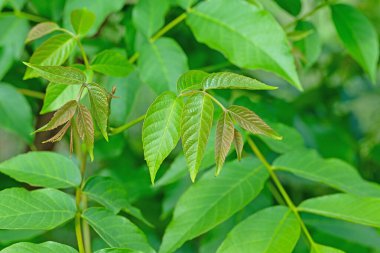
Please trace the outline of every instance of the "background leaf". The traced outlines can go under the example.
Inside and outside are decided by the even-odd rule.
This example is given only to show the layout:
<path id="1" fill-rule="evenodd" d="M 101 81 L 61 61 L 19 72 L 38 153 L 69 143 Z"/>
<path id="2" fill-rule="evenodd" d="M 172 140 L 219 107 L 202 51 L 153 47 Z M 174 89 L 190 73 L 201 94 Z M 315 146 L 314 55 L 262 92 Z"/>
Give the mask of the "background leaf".
<path id="1" fill-rule="evenodd" d="M 275 1 L 278 5 L 289 13 L 294 16 L 296 16 L 300 13 L 302 5 L 301 4 L 301 0 L 275 0 Z"/>
<path id="2" fill-rule="evenodd" d="M 140 75 L 141 79 L 145 82 L 158 94 L 168 90 L 175 91 L 176 83 L 180 75 L 188 70 L 186 55 L 178 44 L 173 39 L 167 38 L 162 38 L 152 43 L 146 43 L 141 47 L 139 60 L 138 61 L 138 66 L 142 75 Z"/>
<path id="3" fill-rule="evenodd" d="M 300 227 L 298 222 L 291 210 L 283 206 L 275 206 L 260 211 L 252 215 L 234 227 L 217 251 L 218 253 L 237 252 L 255 252 L 259 253 L 274 252 L 291 253 L 293 250 L 300 236 Z"/>
<path id="4" fill-rule="evenodd" d="M 331 6 L 333 20 L 338 34 L 344 45 L 350 54 L 361 66 L 369 75 L 374 84 L 376 81 L 376 71 L 379 55 L 379 47 L 378 36 L 375 29 L 369 20 L 355 8 L 344 4 L 337 4 Z"/>
<path id="5" fill-rule="evenodd" d="M 345 194 L 332 194 L 334 195 L 329 195 L 306 200 L 307 201 L 302 202 L 298 208 L 300 211 L 305 212 L 312 213 L 320 215 L 337 219 L 345 220 L 350 222 L 376 227 L 380 227 L 380 216 L 378 215 L 380 211 L 380 198 L 361 197 L 353 195 Z"/>
<path id="6" fill-rule="evenodd" d="M 66 188 L 79 186 L 81 179 L 80 171 L 76 165 L 69 159 L 61 155 L 51 152 L 31 152 L 19 155 L 1 163 L 0 164 L 0 172 L 5 174 L 21 182 L 24 182 L 34 186 L 57 188 Z"/>
<path id="7" fill-rule="evenodd" d="M 181 122 L 181 131 L 182 145 L 192 181 L 196 180 L 195 179 L 202 161 L 212 125 L 214 107 L 210 98 L 204 94 L 197 94 L 189 96 L 184 106 Z"/>
<path id="8" fill-rule="evenodd" d="M 138 31 L 142 33 L 146 38 L 150 38 L 164 25 L 165 21 L 165 16 L 170 6 L 169 0 L 161 0 L 159 5 L 155 1 L 145 0 L 140 0 L 138 2 L 133 10 L 132 18 L 134 24 Z"/>
<path id="9" fill-rule="evenodd" d="M 10 85 L 4 83 L 0 83 L 0 127 L 8 131 L 13 132 L 19 135 L 24 140 L 28 143 L 32 143 L 33 137 L 31 134 L 33 130 L 33 122 L 32 111 L 28 102 L 22 95 L 18 93 L 16 89 Z"/>
<path id="10" fill-rule="evenodd" d="M 286 171 L 294 174 L 299 177 L 325 184 L 341 191 L 357 195 L 372 197 L 380 197 L 380 186 L 376 184 L 368 182 L 362 179 L 355 168 L 341 160 L 333 158 L 329 159 L 322 159 L 315 151 L 307 150 L 298 150 L 284 154 L 275 160 L 273 164 L 276 170 Z"/>
<path id="11" fill-rule="evenodd" d="M 38 244 L 37 244 L 26 242 L 22 242 L 14 244 L 0 251 L 2 253 L 21 253 L 25 252 L 32 253 L 49 253 L 53 252 L 66 253 L 77 253 L 78 251 L 74 249 L 69 246 L 65 245 L 56 242 L 48 241 L 50 242 L 46 242 Z"/>
<path id="12" fill-rule="evenodd" d="M 66 34 L 60 34 L 52 37 L 47 40 L 38 47 L 34 52 L 29 61 L 30 64 L 44 66 L 55 66 L 63 64 L 67 59 L 72 52 L 76 44 L 76 40 L 70 35 Z M 38 72 L 31 69 L 27 69 L 24 76 L 24 79 L 34 78 L 39 76 Z"/>
<path id="13" fill-rule="evenodd" d="M 296 87 L 301 89 L 293 60 L 284 31 L 270 14 L 266 10 L 258 8 L 244 1 L 240 0 L 233 1 L 227 0 L 211 0 L 197 5 L 189 14 L 187 21 L 197 40 L 222 53 L 234 64 L 243 68 L 262 69 L 273 72 L 288 81 Z"/>
<path id="14" fill-rule="evenodd" d="M 86 35 L 93 25 L 96 19 L 96 18 L 95 14 L 88 10 L 84 8 L 83 9 L 79 9 L 75 10 L 71 13 L 71 20 L 72 28 L 73 26 L 75 32 L 80 35 Z"/>
<path id="15" fill-rule="evenodd" d="M 298 48 L 301 52 L 302 56 L 301 60 L 304 62 L 306 67 L 309 67 L 315 63 L 321 53 L 321 44 L 318 32 L 316 28 L 312 23 L 305 21 L 299 21 L 295 29 L 297 31 L 308 31 L 311 33 L 310 34 L 301 40 L 294 42 L 294 46 Z"/>
<path id="16" fill-rule="evenodd" d="M 176 146 L 180 137 L 180 124 L 183 107 L 183 103 L 182 98 L 178 98 L 173 92 L 165 92 L 156 99 L 149 108 L 145 117 L 144 122 L 142 136 L 144 152 L 144 157 L 148 165 L 152 183 L 154 182 L 157 171 L 164 160 Z"/>
<path id="17" fill-rule="evenodd" d="M 142 231 L 125 217 L 115 215 L 111 212 L 103 208 L 90 208 L 85 210 L 82 216 L 99 235 L 106 243 L 112 247 L 121 248 L 126 248 L 149 253 L 155 251 L 149 245 L 145 236 Z"/>
<path id="18" fill-rule="evenodd" d="M 50 230 L 75 217 L 76 207 L 74 199 L 65 193 L 54 189 L 45 189 L 35 190 L 30 192 L 22 188 L 11 188 L 0 191 L 0 229 L 31 229 Z"/>
<path id="19" fill-rule="evenodd" d="M 91 63 L 91 68 L 95 71 L 106 75 L 119 77 L 128 76 L 134 69 L 133 64 L 129 63 L 128 59 L 116 51 L 114 50 L 104 50 L 95 56 Z"/>
<path id="20" fill-rule="evenodd" d="M 198 236 L 206 232 L 227 219 L 254 199 L 259 194 L 268 178 L 268 174 L 257 159 L 245 159 L 240 162 L 236 162 L 227 163 L 224 168 L 224 173 L 217 177 L 214 176 L 212 171 L 209 172 L 183 194 L 177 204 L 171 221 L 165 232 L 162 244 L 159 252 L 163 253 L 168 252 L 173 252 L 185 242 Z"/>

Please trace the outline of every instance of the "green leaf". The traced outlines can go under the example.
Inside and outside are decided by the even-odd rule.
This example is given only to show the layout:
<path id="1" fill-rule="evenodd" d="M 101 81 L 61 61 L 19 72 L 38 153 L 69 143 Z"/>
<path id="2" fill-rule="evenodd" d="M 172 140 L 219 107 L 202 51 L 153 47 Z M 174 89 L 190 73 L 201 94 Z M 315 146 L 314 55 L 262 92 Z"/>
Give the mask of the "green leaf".
<path id="1" fill-rule="evenodd" d="M 338 34 L 344 45 L 350 54 L 369 75 L 374 84 L 376 81 L 376 71 L 379 55 L 379 47 L 378 36 L 372 23 L 361 13 L 355 8 L 351 6 L 343 4 L 337 4 L 335 5 L 331 5 L 332 15 L 333 21 Z"/>
<path id="2" fill-rule="evenodd" d="M 96 18 L 95 14 L 88 10 L 84 8 L 82 9 L 78 9 L 71 12 L 71 23 L 74 30 L 78 35 L 86 35 L 94 24 Z"/>
<path id="3" fill-rule="evenodd" d="M 180 6 L 184 9 L 186 10 L 188 9 L 195 4 L 198 0 L 172 0 L 172 2 Z"/>
<path id="4" fill-rule="evenodd" d="M 71 35 L 65 34 L 59 34 L 61 35 L 56 35 L 50 38 L 38 47 L 29 60 L 30 64 L 44 66 L 58 66 L 64 63 L 67 59 L 75 47 L 77 41 Z M 24 80 L 37 77 L 41 74 L 33 69 L 27 69 L 24 76 Z"/>
<path id="5" fill-rule="evenodd" d="M 94 176 L 89 178 L 84 186 L 82 191 L 91 199 L 101 204 L 116 214 L 120 212 L 121 209 L 127 213 L 142 221 L 148 225 L 148 226 L 152 226 L 144 217 L 139 209 L 131 205 L 128 201 L 127 193 L 125 187 L 115 180 L 109 177 Z"/>
<path id="6" fill-rule="evenodd" d="M 2 253 L 50 253 L 54 252 L 65 253 L 78 253 L 78 251 L 69 246 L 55 242 L 49 241 L 44 243 L 36 244 L 28 242 L 22 242 L 14 244 L 0 251 Z"/>
<path id="7" fill-rule="evenodd" d="M 33 143 L 33 136 L 30 134 L 33 130 L 33 116 L 31 108 L 27 100 L 12 86 L 4 83 L 0 83 L 0 128 L 4 129 L 11 132 L 15 133 L 28 143 Z M 19 123 L 22 122 L 22 124 Z"/>
<path id="8" fill-rule="evenodd" d="M 99 203 L 106 207 L 112 211 L 116 214 L 124 207 L 127 200 L 127 193 L 124 187 L 118 182 L 108 177 L 97 176 L 93 176 L 87 180 L 83 190 L 84 193 L 89 196 L 90 199 L 94 200 Z"/>
<path id="9" fill-rule="evenodd" d="M 161 0 L 159 4 L 153 1 L 149 0 L 139 0 L 135 7 L 134 6 L 132 17 L 134 25 L 137 29 L 140 32 L 148 39 L 153 35 L 164 25 L 165 21 L 165 16 L 170 7 L 170 3 L 169 0 Z"/>
<path id="10" fill-rule="evenodd" d="M 180 137 L 180 124 L 183 107 L 183 103 L 182 98 L 178 98 L 173 92 L 165 92 L 156 99 L 149 108 L 146 114 L 143 125 L 142 136 L 144 152 L 144 157 L 148 165 L 152 183 L 154 182 L 157 171 L 164 160 L 176 146 Z"/>
<path id="11" fill-rule="evenodd" d="M 197 182 L 193 185 L 182 195 L 175 208 L 172 220 L 166 230 L 164 236 L 159 253 L 173 252 L 185 242 L 194 238 L 208 231 L 216 226 L 226 220 L 253 200 L 261 191 L 268 178 L 268 174 L 258 160 L 250 158 L 239 162 L 235 161 L 226 164 L 223 173 L 216 178 L 211 170 Z"/>
<path id="12" fill-rule="evenodd" d="M 22 188 L 9 188 L 4 190 L 0 191 L 0 229 L 33 229 L 50 230 L 74 218 L 76 211 L 76 207 L 74 199 L 65 193 L 54 189 L 45 189 L 35 190 L 30 192 Z"/>
<path id="13" fill-rule="evenodd" d="M 293 57 L 287 41 L 286 35 L 281 27 L 268 11 L 259 8 L 242 0 L 231 1 L 229 0 L 210 0 L 199 4 L 190 11 L 187 19 L 187 23 L 192 30 L 197 40 L 220 52 L 234 64 L 242 68 L 261 69 L 273 72 L 291 83 L 299 89 L 302 89 L 297 75 Z"/>
<path id="14" fill-rule="evenodd" d="M 197 90 L 202 89 L 203 85 L 202 84 L 203 79 L 205 79 L 209 74 L 206 72 L 199 70 L 189 70 L 180 76 L 177 82 L 177 90 L 179 93 L 190 90 Z"/>
<path id="15" fill-rule="evenodd" d="M 106 19 L 110 14 L 115 13 L 122 9 L 122 7 L 126 4 L 126 0 L 114 0 L 110 1 L 98 0 L 83 0 L 79 1 L 75 0 L 66 0 L 65 3 L 63 13 L 63 24 L 65 28 L 69 29 L 71 26 L 71 13 L 78 9 L 85 8 L 93 13 L 96 17 L 94 24 L 91 28 L 87 35 L 92 36 L 97 32 Z M 62 15 L 62 9 L 61 12 Z"/>
<path id="16" fill-rule="evenodd" d="M 37 73 L 43 78 L 46 79 L 51 82 L 56 83 L 71 85 L 72 84 L 82 84 L 86 82 L 86 77 L 84 73 L 78 69 L 70 67 L 56 66 L 40 66 L 24 62 L 24 64 L 32 69 Z"/>
<path id="17" fill-rule="evenodd" d="M 24 241 L 28 241 L 32 239 L 45 233 L 47 232 L 43 230 L 0 230 L 0 245 L 10 245 L 17 242 Z"/>
<path id="18" fill-rule="evenodd" d="M 293 250 L 300 236 L 300 226 L 295 216 L 289 208 L 282 206 L 275 206 L 260 211 L 252 215 L 237 225 L 233 229 L 227 236 L 217 251 L 218 253 L 249 252 L 261 253 L 272 252 L 291 253 Z"/>
<path id="19" fill-rule="evenodd" d="M 128 59 L 121 54 L 115 50 L 105 50 L 95 56 L 91 63 L 91 68 L 95 71 L 109 76 L 122 77 L 128 76 L 134 69 L 134 66 L 130 63 L 129 63 Z"/>
<path id="20" fill-rule="evenodd" d="M 237 155 L 237 159 L 240 161 L 242 157 L 242 153 L 244 145 L 244 141 L 242 136 L 238 130 L 236 129 L 234 129 L 234 134 L 233 139 L 235 148 Z"/>
<path id="21" fill-rule="evenodd" d="M 45 94 L 45 97 L 43 102 L 43 106 L 40 113 L 43 114 L 54 111 L 58 110 L 58 109 L 71 100 L 75 100 L 78 96 L 81 86 L 77 85 L 70 85 L 50 83 L 47 87 Z"/>
<path id="22" fill-rule="evenodd" d="M 106 249 L 102 249 L 95 252 L 96 253 L 145 253 L 141 251 L 132 250 L 134 249 L 118 248 L 110 248 Z"/>
<path id="23" fill-rule="evenodd" d="M 220 72 L 216 73 L 209 74 L 206 78 L 204 78 L 202 82 L 204 90 L 215 89 L 237 89 L 258 90 L 272 90 L 277 89 L 277 87 L 269 86 L 255 79 L 251 78 L 241 75 L 233 73 L 227 72 Z"/>
<path id="24" fill-rule="evenodd" d="M 190 173 L 191 180 L 194 182 L 203 158 L 212 125 L 214 107 L 211 99 L 207 95 L 200 93 L 189 96 L 184 106 L 181 122 L 181 132 L 183 150 Z"/>
<path id="25" fill-rule="evenodd" d="M 3 15 L 0 19 L 1 34 L 0 39 L 0 47 L 2 47 L 8 51 L 10 56 L 12 56 L 12 59 L 20 59 L 24 51 L 24 42 L 28 32 L 29 28 L 28 21 L 25 19 L 20 18 L 13 15 L 7 16 L 9 15 Z"/>
<path id="26" fill-rule="evenodd" d="M 275 1 L 278 5 L 289 13 L 294 16 L 297 16 L 301 11 L 302 6 L 301 1 L 302 0 L 275 0 Z"/>
<path id="27" fill-rule="evenodd" d="M 380 227 L 380 198 L 364 197 L 346 194 L 340 193 L 342 194 L 336 194 L 324 196 L 306 200 L 307 201 L 302 202 L 298 208 L 300 211 L 305 212 L 311 213 L 342 220 L 374 227 Z"/>
<path id="28" fill-rule="evenodd" d="M 215 151 L 216 171 L 216 175 L 220 175 L 219 174 L 225 161 L 227 155 L 231 147 L 231 145 L 234 139 L 234 125 L 232 120 L 226 111 L 222 115 L 222 117 L 218 120 L 217 125 L 216 132 Z"/>
<path id="29" fill-rule="evenodd" d="M 126 248 L 149 253 L 154 251 L 148 243 L 146 238 L 142 231 L 138 227 L 132 223 L 125 217 L 115 215 L 111 212 L 103 208 L 89 208 L 83 212 L 82 216 L 107 244 L 112 247 L 121 248 Z"/>
<path id="30" fill-rule="evenodd" d="M 27 43 L 42 37 L 59 29 L 59 27 L 56 23 L 52 22 L 43 22 L 34 26 L 30 31 L 27 36 L 25 43 Z"/>
<path id="31" fill-rule="evenodd" d="M 78 111 L 76 119 L 76 126 L 79 136 L 84 142 L 85 143 L 91 159 L 92 160 L 94 159 L 93 155 L 94 139 L 94 127 L 92 117 L 90 112 L 87 108 L 87 107 L 81 104 L 78 104 Z"/>
<path id="32" fill-rule="evenodd" d="M 272 126 L 276 131 L 279 135 L 283 137 L 281 141 L 275 140 L 269 137 L 261 135 L 258 136 L 270 149 L 276 152 L 281 154 L 300 149 L 304 148 L 305 146 L 303 139 L 299 132 L 295 129 L 280 123 L 273 123 Z"/>
<path id="33" fill-rule="evenodd" d="M 311 253 L 344 253 L 344 251 L 330 247 L 318 244 L 314 244 L 314 246 L 311 250 Z"/>
<path id="34" fill-rule="evenodd" d="M 56 188 L 66 188 L 80 186 L 81 178 L 80 172 L 76 165 L 69 159 L 61 155 L 50 152 L 30 152 L 28 153 L 19 155 L 1 163 L 0 164 L 0 172 L 5 174 L 13 178 L 18 181 L 27 183 L 34 186 Z"/>
<path id="35" fill-rule="evenodd" d="M 182 74 L 188 70 L 186 55 L 178 44 L 173 39 L 167 38 L 161 38 L 153 43 L 146 43 L 141 47 L 139 60 L 138 61 L 138 66 L 140 70 L 144 74 L 139 77 L 146 83 L 158 94 L 168 90 L 175 91 L 176 83 L 181 74 Z"/>
<path id="36" fill-rule="evenodd" d="M 92 84 L 86 85 L 86 87 L 89 95 L 91 106 L 92 115 L 93 115 L 98 126 L 104 138 L 108 141 L 108 136 L 107 131 L 109 111 L 109 93 L 103 87 L 98 84 L 94 83 L 90 83 Z"/>
<path id="37" fill-rule="evenodd" d="M 64 105 L 58 110 L 56 111 L 50 121 L 45 125 L 35 131 L 36 132 L 38 132 L 52 130 L 66 123 L 71 120 L 78 108 L 78 102 L 75 100 L 71 100 Z"/>
<path id="38" fill-rule="evenodd" d="M 301 59 L 304 63 L 306 67 L 309 67 L 313 65 L 317 60 L 321 52 L 321 48 L 322 48 L 318 32 L 313 24 L 309 22 L 305 21 L 302 21 L 298 22 L 296 27 L 296 31 L 308 31 L 310 34 L 301 40 L 294 42 L 294 46 L 298 48 L 301 52 L 302 53 L 302 57 Z"/>
<path id="39" fill-rule="evenodd" d="M 320 183 L 324 184 L 341 191 L 357 195 L 372 197 L 380 197 L 380 186 L 377 184 L 368 182 L 362 179 L 356 169 L 347 163 L 338 159 L 333 158 L 329 159 L 322 159 L 315 151 L 305 150 L 295 150 L 295 151 L 287 153 L 281 156 L 274 161 L 273 165 L 275 169 L 289 172 L 297 176 Z"/>
<path id="40" fill-rule="evenodd" d="M 278 134 L 270 127 L 257 115 L 255 113 L 244 107 L 235 105 L 233 105 L 228 108 L 228 110 L 234 120 L 236 120 L 239 125 L 246 130 L 252 133 L 253 134 L 264 135 L 270 137 L 274 139 L 280 140 L 283 138 Z"/>

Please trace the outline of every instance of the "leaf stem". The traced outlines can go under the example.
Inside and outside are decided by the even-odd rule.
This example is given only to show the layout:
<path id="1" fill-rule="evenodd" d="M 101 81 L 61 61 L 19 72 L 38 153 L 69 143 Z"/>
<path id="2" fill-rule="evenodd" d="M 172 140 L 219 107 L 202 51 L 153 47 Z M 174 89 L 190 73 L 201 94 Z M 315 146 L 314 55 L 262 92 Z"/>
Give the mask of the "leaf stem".
<path id="1" fill-rule="evenodd" d="M 284 188 L 282 184 L 275 173 L 273 167 L 269 163 L 264 156 L 250 137 L 248 135 L 247 140 L 247 141 L 249 145 L 254 153 L 266 168 L 272 180 L 279 191 L 282 197 L 287 205 L 294 214 L 300 225 L 300 226 L 310 245 L 311 249 L 318 250 L 314 241 L 311 235 L 303 221 L 299 213 L 297 208 L 293 202 Z"/>
<path id="2" fill-rule="evenodd" d="M 187 14 L 188 13 L 184 12 L 162 28 L 154 35 L 149 39 L 150 43 L 152 43 L 159 39 L 161 37 L 166 33 L 187 18 Z M 139 52 L 135 52 L 129 59 L 130 64 L 131 63 L 133 63 L 138 59 L 139 55 Z"/>
<path id="3" fill-rule="evenodd" d="M 213 100 L 223 111 L 227 111 L 227 109 L 214 97 L 205 91 L 204 90 L 204 94 Z"/>
<path id="4" fill-rule="evenodd" d="M 83 46 L 79 38 L 77 36 L 76 38 L 78 45 L 79 48 L 82 55 L 82 56 L 86 69 L 90 69 L 90 67 L 88 59 Z"/>
<path id="5" fill-rule="evenodd" d="M 324 2 L 318 5 L 313 9 L 310 11 L 306 13 L 302 16 L 295 19 L 291 22 L 284 26 L 285 29 L 287 29 L 293 26 L 299 22 L 300 21 L 302 21 L 309 17 L 313 15 L 318 11 L 324 7 L 330 4 L 329 1 L 324 1 Z"/>
<path id="6" fill-rule="evenodd" d="M 42 99 L 43 100 L 45 96 L 45 94 L 41 92 L 25 89 L 20 88 L 16 90 L 18 91 L 18 92 L 23 95 L 39 99 Z"/>
<path id="7" fill-rule="evenodd" d="M 115 135 L 120 133 L 126 130 L 135 125 L 144 120 L 145 116 L 145 114 L 137 118 L 119 127 L 115 128 L 110 128 L 110 135 Z"/>

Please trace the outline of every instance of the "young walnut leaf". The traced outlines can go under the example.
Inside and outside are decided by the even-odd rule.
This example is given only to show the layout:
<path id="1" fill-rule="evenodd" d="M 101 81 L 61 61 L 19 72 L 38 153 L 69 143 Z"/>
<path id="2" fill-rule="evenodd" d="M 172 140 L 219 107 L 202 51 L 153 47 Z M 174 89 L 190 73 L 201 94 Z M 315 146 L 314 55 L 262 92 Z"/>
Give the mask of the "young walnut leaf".
<path id="1" fill-rule="evenodd" d="M 76 39 L 68 34 L 60 34 L 52 37 L 47 40 L 38 47 L 35 51 L 31 57 L 29 61 L 31 64 L 43 66 L 58 66 L 64 63 L 70 55 L 74 49 L 76 44 Z M 36 77 L 39 77 L 39 73 L 32 68 L 28 68 L 25 73 L 24 80 Z"/>
<path id="2" fill-rule="evenodd" d="M 202 89 L 202 82 L 209 74 L 206 72 L 198 70 L 191 70 L 186 72 L 180 76 L 177 82 L 177 92 L 181 92 L 189 90 L 193 90 Z"/>
<path id="3" fill-rule="evenodd" d="M 213 111 L 214 109 L 212 101 L 207 95 L 200 93 L 189 96 L 185 104 L 181 122 L 182 144 L 187 164 L 189 168 L 191 180 L 194 182 L 203 158 L 212 125 L 213 117 Z"/>
<path id="4" fill-rule="evenodd" d="M 40 66 L 29 63 L 23 62 L 25 65 L 31 68 L 41 76 L 51 82 L 55 83 L 71 85 L 72 84 L 82 84 L 86 82 L 86 77 L 84 73 L 78 69 L 70 67 L 56 66 Z"/>
<path id="5" fill-rule="evenodd" d="M 246 108 L 241 106 L 232 105 L 228 109 L 233 119 L 237 121 L 240 126 L 246 130 L 254 134 L 258 134 L 265 135 L 272 138 L 280 140 L 283 138 L 270 127 L 257 115 L 253 112 Z"/>
<path id="6" fill-rule="evenodd" d="M 55 135 L 47 140 L 46 140 L 41 143 L 53 142 L 57 142 L 61 140 L 71 125 L 71 121 L 68 121 Z"/>
<path id="7" fill-rule="evenodd" d="M 92 84 L 86 85 L 86 87 L 89 95 L 91 106 L 92 115 L 93 115 L 96 123 L 105 139 L 108 141 L 107 129 L 107 125 L 109 113 L 109 108 L 108 97 L 109 93 L 101 86 L 100 85 L 95 83 L 90 83 Z"/>
<path id="8" fill-rule="evenodd" d="M 38 24 L 31 29 L 27 36 L 25 43 L 27 43 L 42 37 L 50 33 L 59 29 L 59 27 L 56 23 L 52 22 L 44 22 Z"/>
<path id="9" fill-rule="evenodd" d="M 90 30 L 94 23 L 96 18 L 95 14 L 85 9 L 77 9 L 79 10 L 74 10 L 71 14 L 71 22 L 72 26 L 77 34 L 82 35 L 83 35 L 87 34 L 89 30 Z"/>
<path id="10" fill-rule="evenodd" d="M 216 131 L 215 152 L 216 170 L 216 174 L 217 176 L 220 172 L 224 163 L 226 157 L 233 141 L 234 137 L 234 125 L 232 120 L 228 114 L 227 112 L 224 112 L 222 116 L 218 121 Z"/>
<path id="11" fill-rule="evenodd" d="M 202 85 L 205 90 L 214 89 L 237 89 L 258 90 L 272 90 L 277 89 L 277 87 L 269 86 L 255 79 L 241 75 L 233 73 L 227 72 L 221 72 L 217 73 L 212 73 L 202 80 Z"/>
<path id="12" fill-rule="evenodd" d="M 51 120 L 45 125 L 35 131 L 36 132 L 38 132 L 52 130 L 62 125 L 71 120 L 71 119 L 74 115 L 77 109 L 77 101 L 73 100 L 71 100 L 64 105 L 58 110 L 55 112 Z"/>
<path id="13" fill-rule="evenodd" d="M 180 136 L 180 122 L 183 109 L 183 103 L 182 98 L 178 98 L 173 92 L 165 92 L 158 97 L 149 108 L 144 121 L 142 133 L 144 152 L 144 156 L 149 168 L 152 183 L 154 182 L 157 171 L 164 160 L 176 146 Z"/>
<path id="14" fill-rule="evenodd" d="M 92 161 L 94 158 L 93 154 L 94 140 L 94 129 L 92 117 L 90 111 L 84 105 L 80 104 L 78 104 L 78 111 L 76 119 L 76 126 L 79 137 L 83 140 L 86 146 Z"/>
<path id="15" fill-rule="evenodd" d="M 238 130 L 236 129 L 234 129 L 234 144 L 237 155 L 237 159 L 240 161 L 242 157 L 242 153 L 244 144 L 244 141 L 242 136 Z"/>

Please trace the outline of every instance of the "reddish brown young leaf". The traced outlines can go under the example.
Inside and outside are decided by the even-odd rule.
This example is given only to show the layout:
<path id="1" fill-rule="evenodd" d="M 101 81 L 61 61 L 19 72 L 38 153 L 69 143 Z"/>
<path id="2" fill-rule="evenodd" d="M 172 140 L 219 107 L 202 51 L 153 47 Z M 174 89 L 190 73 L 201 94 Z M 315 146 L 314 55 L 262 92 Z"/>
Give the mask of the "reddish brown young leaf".
<path id="1" fill-rule="evenodd" d="M 250 110 L 244 107 L 235 105 L 231 105 L 228 109 L 233 119 L 236 120 L 239 125 L 246 130 L 254 134 L 258 134 L 265 135 L 272 138 L 280 140 L 283 138 L 277 133 L 263 121 L 260 117 Z"/>
<path id="2" fill-rule="evenodd" d="M 242 136 L 238 130 L 236 129 L 234 129 L 234 144 L 237 155 L 238 160 L 240 161 L 242 156 L 243 147 L 244 145 L 244 141 Z"/>
<path id="3" fill-rule="evenodd" d="M 220 172 L 224 163 L 226 157 L 233 141 L 234 135 L 234 126 L 233 122 L 228 113 L 229 112 L 224 112 L 222 116 L 218 121 L 217 123 L 216 134 L 215 149 L 216 173 L 217 176 Z"/>
<path id="4" fill-rule="evenodd" d="M 64 124 L 70 120 L 74 115 L 77 109 L 77 101 L 73 100 L 72 100 L 68 102 L 55 112 L 53 116 L 49 122 L 45 125 L 35 131 L 36 132 L 38 132 L 52 130 Z"/>
<path id="5" fill-rule="evenodd" d="M 94 136 L 94 129 L 92 117 L 90 112 L 87 108 L 87 107 L 81 104 L 78 104 L 78 113 L 76 119 L 76 127 L 79 137 L 83 140 L 86 145 L 88 151 L 92 160 L 93 160 L 93 156 Z"/>
<path id="6" fill-rule="evenodd" d="M 68 121 L 54 136 L 47 140 L 43 141 L 43 143 L 52 142 L 57 142 L 61 140 L 66 132 L 70 126 L 71 125 L 71 121 Z"/>

